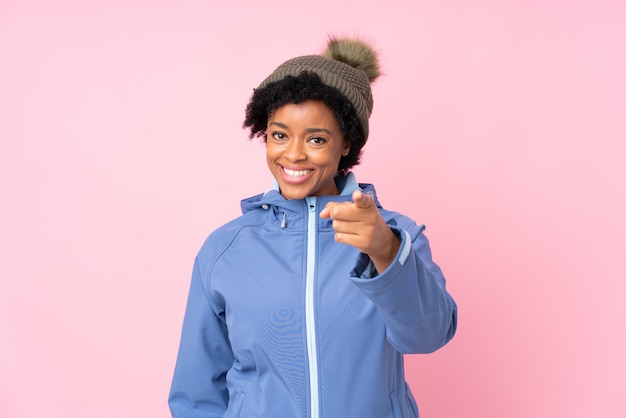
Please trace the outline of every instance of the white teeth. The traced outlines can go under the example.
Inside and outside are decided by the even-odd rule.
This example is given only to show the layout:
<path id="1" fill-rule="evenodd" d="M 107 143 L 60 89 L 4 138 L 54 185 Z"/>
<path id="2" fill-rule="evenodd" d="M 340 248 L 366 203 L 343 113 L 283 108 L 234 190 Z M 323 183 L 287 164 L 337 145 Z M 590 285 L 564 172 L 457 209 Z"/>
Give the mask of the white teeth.
<path id="1" fill-rule="evenodd" d="M 284 172 L 289 176 L 292 177 L 296 177 L 303 176 L 311 172 L 311 170 L 291 170 L 283 167 Z"/>

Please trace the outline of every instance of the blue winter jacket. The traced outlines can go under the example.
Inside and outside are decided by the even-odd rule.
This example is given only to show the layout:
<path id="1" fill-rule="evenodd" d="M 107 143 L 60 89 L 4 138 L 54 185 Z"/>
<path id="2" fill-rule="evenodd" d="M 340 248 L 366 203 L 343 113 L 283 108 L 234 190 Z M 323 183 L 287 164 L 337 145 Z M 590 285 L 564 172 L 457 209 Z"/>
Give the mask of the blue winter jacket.
<path id="1" fill-rule="evenodd" d="M 418 417 L 417 407 L 404 376 L 403 353 L 429 353 L 443 346 L 453 337 L 456 327 L 456 304 L 445 288 L 445 280 L 438 266 L 432 261 L 429 245 L 421 227 L 401 214 L 383 210 L 375 199 L 385 220 L 402 242 L 395 260 L 384 272 L 377 273 L 368 257 L 353 247 L 335 242 L 331 220 L 319 218 L 319 213 L 329 201 L 347 201 L 356 187 L 375 196 L 373 185 L 358 185 L 351 174 L 345 177 L 341 195 L 312 197 L 300 200 L 286 200 L 275 190 L 242 201 L 243 215 L 218 229 L 209 236 L 196 257 L 169 402 L 172 415 L 178 418 L 258 417 L 273 418 L 385 418 Z"/>

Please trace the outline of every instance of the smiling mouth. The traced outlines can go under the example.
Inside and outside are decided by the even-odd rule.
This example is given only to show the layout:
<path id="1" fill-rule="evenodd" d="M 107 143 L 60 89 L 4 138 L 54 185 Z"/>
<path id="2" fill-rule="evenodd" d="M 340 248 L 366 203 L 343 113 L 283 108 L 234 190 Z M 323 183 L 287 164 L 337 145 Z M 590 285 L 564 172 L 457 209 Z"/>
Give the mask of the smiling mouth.
<path id="1" fill-rule="evenodd" d="M 293 170 L 283 167 L 283 170 L 286 175 L 290 177 L 301 177 L 309 174 L 314 170 Z"/>

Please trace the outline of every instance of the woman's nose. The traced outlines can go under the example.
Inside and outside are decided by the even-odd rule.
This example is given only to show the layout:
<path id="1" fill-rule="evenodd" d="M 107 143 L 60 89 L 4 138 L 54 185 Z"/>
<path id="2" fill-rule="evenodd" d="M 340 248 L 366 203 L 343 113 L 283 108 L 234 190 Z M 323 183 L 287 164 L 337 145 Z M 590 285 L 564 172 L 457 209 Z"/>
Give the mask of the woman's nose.
<path id="1" fill-rule="evenodd" d="M 288 142 L 287 147 L 285 151 L 285 156 L 291 161 L 298 161 L 302 160 L 306 158 L 305 147 L 304 142 L 298 139 L 293 139 Z"/>

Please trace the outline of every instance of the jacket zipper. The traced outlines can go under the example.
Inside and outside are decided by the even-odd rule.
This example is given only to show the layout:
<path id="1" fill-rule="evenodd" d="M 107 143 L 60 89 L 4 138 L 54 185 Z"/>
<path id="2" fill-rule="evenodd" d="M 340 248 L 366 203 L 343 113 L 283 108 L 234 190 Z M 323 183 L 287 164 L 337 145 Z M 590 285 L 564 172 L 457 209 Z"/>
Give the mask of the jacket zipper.
<path id="1" fill-rule="evenodd" d="M 308 208 L 307 251 L 306 283 L 305 292 L 305 313 L 308 361 L 309 369 L 310 403 L 311 418 L 319 418 L 319 397 L 318 374 L 316 342 L 315 303 L 315 295 L 316 233 L 317 220 L 316 213 L 316 197 L 307 197 L 306 201 Z"/>

